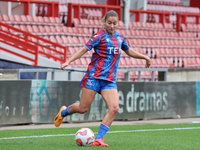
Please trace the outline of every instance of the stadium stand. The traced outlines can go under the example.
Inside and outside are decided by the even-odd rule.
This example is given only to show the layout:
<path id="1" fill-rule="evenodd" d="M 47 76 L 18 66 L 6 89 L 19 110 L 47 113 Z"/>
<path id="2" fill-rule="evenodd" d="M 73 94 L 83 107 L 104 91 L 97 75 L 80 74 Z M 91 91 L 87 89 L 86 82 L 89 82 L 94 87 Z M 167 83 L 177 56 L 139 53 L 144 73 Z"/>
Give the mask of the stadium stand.
<path id="1" fill-rule="evenodd" d="M 176 24 L 176 14 L 181 13 L 193 13 L 198 14 L 200 11 L 198 7 L 189 7 L 183 6 L 180 0 L 148 0 L 147 6 L 147 10 L 162 11 L 166 12 L 170 12 L 171 13 L 170 18 L 170 23 L 175 24 Z M 159 16 L 157 15 L 153 15 L 152 18 L 151 22 L 159 22 Z M 188 17 L 187 22 L 190 23 L 195 23 L 195 18 L 193 17 Z"/>

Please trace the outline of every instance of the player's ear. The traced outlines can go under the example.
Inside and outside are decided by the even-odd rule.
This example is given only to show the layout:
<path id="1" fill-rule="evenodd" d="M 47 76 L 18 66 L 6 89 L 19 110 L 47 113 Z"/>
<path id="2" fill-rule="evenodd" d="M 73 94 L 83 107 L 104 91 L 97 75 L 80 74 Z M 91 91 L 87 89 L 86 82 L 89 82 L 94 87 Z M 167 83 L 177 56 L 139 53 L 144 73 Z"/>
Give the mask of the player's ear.
<path id="1" fill-rule="evenodd" d="M 106 24 L 105 20 L 102 20 L 101 22 L 104 27 L 105 27 L 105 23 Z"/>

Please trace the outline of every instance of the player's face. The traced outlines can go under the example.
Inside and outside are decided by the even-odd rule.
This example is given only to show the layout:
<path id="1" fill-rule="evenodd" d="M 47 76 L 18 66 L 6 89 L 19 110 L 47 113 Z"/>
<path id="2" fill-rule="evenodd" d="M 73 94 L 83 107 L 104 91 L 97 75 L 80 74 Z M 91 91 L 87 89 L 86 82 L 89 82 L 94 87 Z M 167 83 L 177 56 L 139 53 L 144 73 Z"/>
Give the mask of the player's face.
<path id="1" fill-rule="evenodd" d="M 118 23 L 118 18 L 115 16 L 110 16 L 109 18 L 108 16 L 105 22 L 105 30 L 108 34 L 113 35 L 114 35 L 114 31 L 116 30 Z"/>

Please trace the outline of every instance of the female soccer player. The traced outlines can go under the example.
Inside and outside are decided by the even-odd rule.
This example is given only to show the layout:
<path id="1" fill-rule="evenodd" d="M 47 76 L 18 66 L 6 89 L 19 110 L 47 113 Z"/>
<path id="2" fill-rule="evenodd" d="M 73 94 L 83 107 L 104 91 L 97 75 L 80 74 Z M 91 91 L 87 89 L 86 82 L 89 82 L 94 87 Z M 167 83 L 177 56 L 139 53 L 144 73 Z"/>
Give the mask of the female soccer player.
<path id="1" fill-rule="evenodd" d="M 64 106 L 61 107 L 59 112 L 55 118 L 54 121 L 55 126 L 58 127 L 60 126 L 65 116 L 75 113 L 84 113 L 88 111 L 91 105 L 95 95 L 97 92 L 101 94 L 108 108 L 108 111 L 104 117 L 100 126 L 98 133 L 94 142 L 92 146 L 103 146 L 107 147 L 109 145 L 104 143 L 104 139 L 103 138 L 106 133 L 111 125 L 119 108 L 119 99 L 116 82 L 116 78 L 117 70 L 121 52 L 121 48 L 128 56 L 139 59 L 146 59 L 146 67 L 149 67 L 151 63 L 150 58 L 135 51 L 128 46 L 123 36 L 115 31 L 117 27 L 118 23 L 118 15 L 115 11 L 111 10 L 111 11 L 107 12 L 102 21 L 105 29 L 102 29 L 92 36 L 90 40 L 86 43 L 84 47 L 77 52 L 69 59 L 61 65 L 61 69 L 65 69 L 69 64 L 79 58 L 83 55 L 88 51 L 92 50 L 93 47 L 95 52 L 94 52 L 91 59 L 91 62 L 88 67 L 87 72 L 83 78 L 80 84 L 82 88 L 82 93 L 80 103 L 74 103 L 68 107 Z"/>

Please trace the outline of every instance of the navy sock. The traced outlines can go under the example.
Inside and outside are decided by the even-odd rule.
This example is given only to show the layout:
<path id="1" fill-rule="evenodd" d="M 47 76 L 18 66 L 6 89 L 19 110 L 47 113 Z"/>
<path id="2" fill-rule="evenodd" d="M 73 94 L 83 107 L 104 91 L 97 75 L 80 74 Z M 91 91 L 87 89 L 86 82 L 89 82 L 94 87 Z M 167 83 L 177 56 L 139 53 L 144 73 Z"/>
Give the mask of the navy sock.
<path id="1" fill-rule="evenodd" d="M 109 129 L 109 126 L 103 123 L 101 123 L 98 133 L 96 137 L 96 139 L 102 139 Z"/>
<path id="2" fill-rule="evenodd" d="M 69 109 L 71 105 L 69 105 L 66 109 L 62 110 L 61 115 L 62 117 L 66 117 L 67 115 L 71 115 L 71 112 L 70 114 Z"/>

